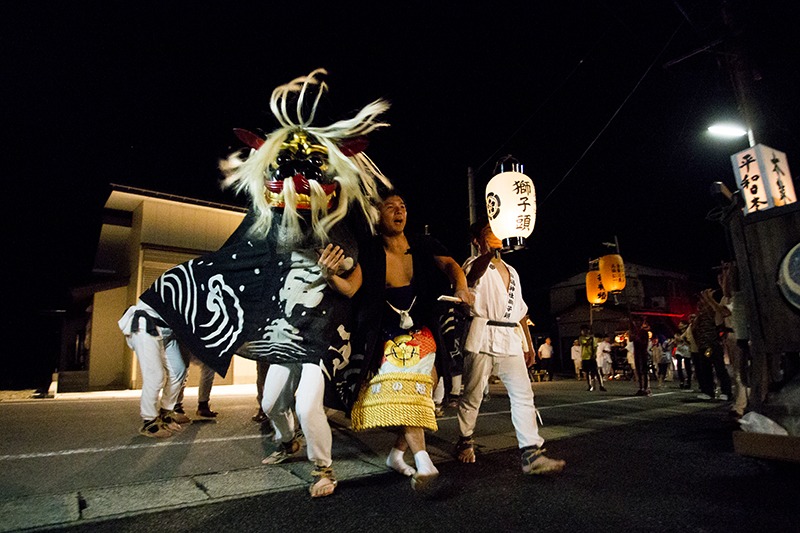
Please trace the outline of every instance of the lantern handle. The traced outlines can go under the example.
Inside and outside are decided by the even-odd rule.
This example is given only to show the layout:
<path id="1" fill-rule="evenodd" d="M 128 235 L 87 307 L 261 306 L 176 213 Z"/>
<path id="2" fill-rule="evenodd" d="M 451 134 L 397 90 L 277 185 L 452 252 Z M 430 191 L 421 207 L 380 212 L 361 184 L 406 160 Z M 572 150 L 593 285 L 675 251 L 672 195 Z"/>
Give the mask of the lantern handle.
<path id="1" fill-rule="evenodd" d="M 504 172 L 507 166 L 513 171 L 523 173 L 523 165 L 512 154 L 508 154 L 500 159 L 496 162 L 493 172 L 494 175 Z"/>

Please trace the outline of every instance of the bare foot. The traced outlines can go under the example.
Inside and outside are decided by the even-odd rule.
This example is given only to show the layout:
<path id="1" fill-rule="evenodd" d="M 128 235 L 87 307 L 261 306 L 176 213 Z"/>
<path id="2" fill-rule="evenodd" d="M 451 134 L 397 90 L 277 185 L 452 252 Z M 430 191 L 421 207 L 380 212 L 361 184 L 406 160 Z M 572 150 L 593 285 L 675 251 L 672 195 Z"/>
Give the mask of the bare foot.
<path id="1" fill-rule="evenodd" d="M 463 463 L 475 463 L 476 459 L 474 449 L 474 441 L 470 438 L 461 437 L 456 446 L 456 455 L 458 460 Z"/>
<path id="2" fill-rule="evenodd" d="M 330 478 L 322 477 L 312 485 L 309 489 L 312 498 L 330 496 L 334 491 L 338 483 L 336 480 Z"/>
<path id="3" fill-rule="evenodd" d="M 462 450 L 458 453 L 458 460 L 463 463 L 475 463 L 476 459 L 474 451 L 474 448 L 470 447 Z"/>

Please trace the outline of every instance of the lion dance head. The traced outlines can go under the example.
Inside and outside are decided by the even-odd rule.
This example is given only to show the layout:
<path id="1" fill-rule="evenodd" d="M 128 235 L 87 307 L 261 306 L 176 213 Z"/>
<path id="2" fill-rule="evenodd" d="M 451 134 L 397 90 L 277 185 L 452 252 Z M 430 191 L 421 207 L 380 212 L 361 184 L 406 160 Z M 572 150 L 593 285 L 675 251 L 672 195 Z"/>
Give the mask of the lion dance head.
<path id="1" fill-rule="evenodd" d="M 323 79 L 327 72 L 322 68 L 273 90 L 269 107 L 281 126 L 265 137 L 245 130 L 235 130 L 236 135 L 250 148 L 249 155 L 239 150 L 220 163 L 224 176 L 223 186 L 245 193 L 251 198 L 256 220 L 251 230 L 256 236 L 263 237 L 270 231 L 274 209 L 283 210 L 281 224 L 284 238 L 299 240 L 303 235 L 302 222 L 309 223 L 314 234 L 323 242 L 327 242 L 329 230 L 346 216 L 351 206 L 359 208 L 373 228 L 379 217 L 375 206 L 379 201 L 378 184 L 391 188 L 390 182 L 364 152 L 367 133 L 389 125 L 378 119 L 389 107 L 389 103 L 380 99 L 368 104 L 353 117 L 322 127 L 312 125 L 320 98 L 328 88 Z"/>

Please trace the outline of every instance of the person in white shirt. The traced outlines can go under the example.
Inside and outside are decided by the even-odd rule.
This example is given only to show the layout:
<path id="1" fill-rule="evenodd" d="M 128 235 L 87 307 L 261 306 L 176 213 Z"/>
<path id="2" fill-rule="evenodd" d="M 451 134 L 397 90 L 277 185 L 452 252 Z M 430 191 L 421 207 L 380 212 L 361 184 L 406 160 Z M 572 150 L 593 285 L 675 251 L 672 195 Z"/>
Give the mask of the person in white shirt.
<path id="1" fill-rule="evenodd" d="M 634 354 L 634 345 L 632 339 L 632 334 L 630 331 L 627 333 L 626 348 L 626 360 L 629 366 L 631 375 L 627 378 L 633 380 L 637 379 L 636 377 L 635 363 Z"/>
<path id="2" fill-rule="evenodd" d="M 576 380 L 581 381 L 582 367 L 581 348 L 579 340 L 576 338 L 571 349 L 571 358 L 574 364 L 575 370 L 575 374 Z"/>
<path id="3" fill-rule="evenodd" d="M 611 345 L 608 337 L 603 337 L 597 346 L 596 355 L 597 365 L 601 376 L 608 377 L 611 373 Z M 602 391 L 603 389 L 602 379 L 600 383 L 601 389 Z"/>
<path id="4" fill-rule="evenodd" d="M 500 259 L 501 243 L 485 220 L 472 225 L 470 229 L 473 240 L 481 255 L 469 258 L 464 265 L 470 292 L 474 294 L 474 303 L 471 308 L 471 321 L 464 345 L 464 375 L 465 389 L 460 399 L 458 410 L 460 438 L 456 446 L 457 459 L 464 463 L 475 463 L 473 435 L 487 377 L 493 368 L 508 392 L 511 406 L 511 416 L 522 457 L 523 474 L 550 474 L 562 471 L 566 461 L 551 459 L 543 455 L 541 447 L 544 441 L 539 433 L 533 394 L 526 365 L 534 356 L 533 347 L 527 328 L 527 306 L 522 297 L 519 277 L 515 269 Z"/>
<path id="5" fill-rule="evenodd" d="M 538 352 L 541 361 L 542 367 L 546 374 L 548 381 L 553 381 L 553 377 L 551 364 L 553 351 L 553 347 L 551 343 L 551 339 L 547 337 L 544 344 L 540 345 Z"/>

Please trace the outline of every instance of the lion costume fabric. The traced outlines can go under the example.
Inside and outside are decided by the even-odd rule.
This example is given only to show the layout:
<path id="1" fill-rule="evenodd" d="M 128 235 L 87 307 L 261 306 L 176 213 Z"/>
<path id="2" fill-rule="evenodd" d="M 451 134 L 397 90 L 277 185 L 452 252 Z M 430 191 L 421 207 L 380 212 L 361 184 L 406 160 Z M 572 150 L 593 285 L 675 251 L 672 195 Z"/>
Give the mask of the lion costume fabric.
<path id="1" fill-rule="evenodd" d="M 140 297 L 171 326 L 182 345 L 224 377 L 234 354 L 269 363 L 319 363 L 331 381 L 348 363 L 350 301 L 328 286 L 317 263 L 319 252 L 328 242 L 345 249 L 347 270 L 354 268 L 358 260 L 357 232 L 372 231 L 377 220 L 378 187 L 391 185 L 362 150 L 366 146 L 365 135 L 388 124 L 377 120 L 390 104 L 377 99 L 351 118 L 323 127 L 312 126 L 319 101 L 327 87 L 323 80 L 326 73 L 322 68 L 275 89 L 269 106 L 281 126 L 266 137 L 238 129 L 237 134 L 250 148 L 249 155 L 239 151 L 220 163 L 225 176 L 224 186 L 249 195 L 252 207 L 240 226 L 220 250 L 169 269 Z"/>

